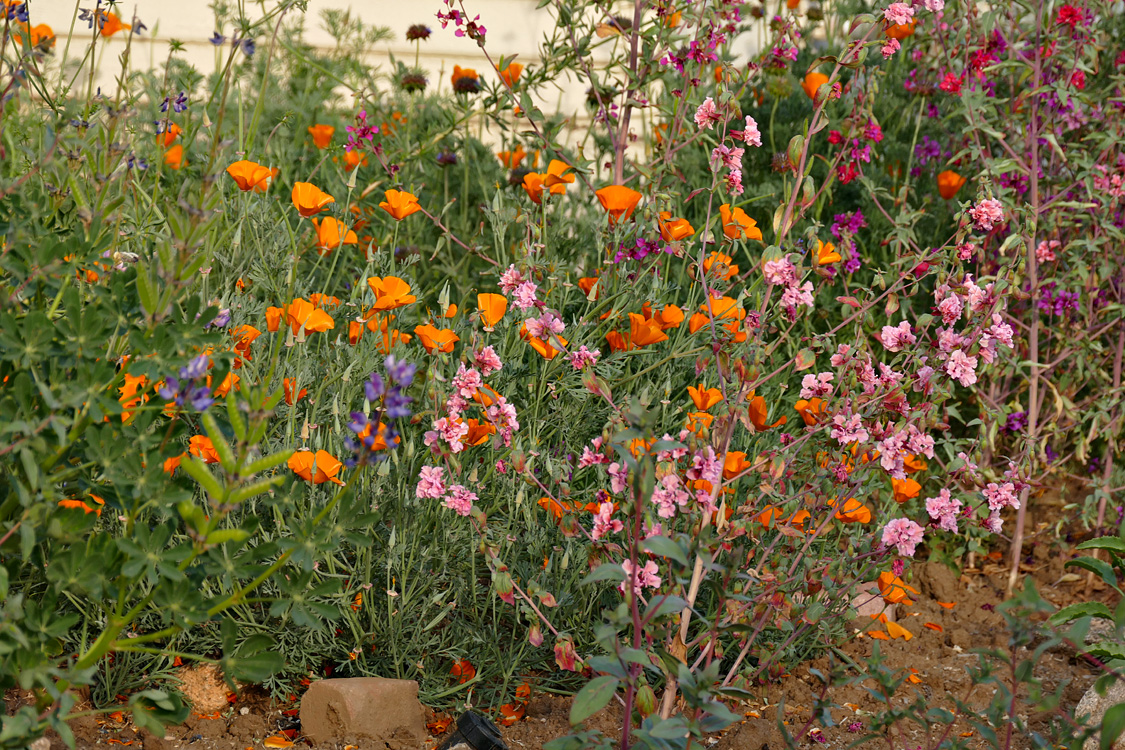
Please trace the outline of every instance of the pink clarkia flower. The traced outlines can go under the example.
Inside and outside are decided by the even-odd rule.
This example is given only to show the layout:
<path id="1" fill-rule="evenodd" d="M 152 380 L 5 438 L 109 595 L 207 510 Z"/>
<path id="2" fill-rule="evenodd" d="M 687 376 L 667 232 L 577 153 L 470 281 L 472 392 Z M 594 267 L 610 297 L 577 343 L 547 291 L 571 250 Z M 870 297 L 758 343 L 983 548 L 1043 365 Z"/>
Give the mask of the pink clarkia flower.
<path id="1" fill-rule="evenodd" d="M 973 220 L 976 228 L 981 231 L 991 231 L 995 225 L 1003 221 L 1004 217 L 1003 205 L 999 200 L 989 198 L 981 200 L 969 209 L 969 213 Z"/>
<path id="2" fill-rule="evenodd" d="M 700 129 L 712 129 L 715 124 L 721 121 L 721 115 L 718 110 L 713 99 L 709 97 L 698 107 L 694 117 L 695 122 Z"/>
<path id="3" fill-rule="evenodd" d="M 888 522 L 882 533 L 882 543 L 886 546 L 896 546 L 897 553 L 905 557 L 913 557 L 917 545 L 922 542 L 924 534 L 923 527 L 911 520 L 904 518 L 898 518 Z"/>
<path id="4" fill-rule="evenodd" d="M 899 352 L 915 344 L 917 340 L 911 330 L 911 324 L 907 321 L 903 321 L 897 326 L 883 326 L 881 333 L 880 339 L 886 349 L 892 352 Z"/>
<path id="5" fill-rule="evenodd" d="M 443 473 L 443 467 L 423 466 L 420 471 L 418 484 L 416 488 L 416 497 L 421 499 L 425 498 L 432 499 L 438 499 L 444 496 L 446 489 L 444 484 Z"/>

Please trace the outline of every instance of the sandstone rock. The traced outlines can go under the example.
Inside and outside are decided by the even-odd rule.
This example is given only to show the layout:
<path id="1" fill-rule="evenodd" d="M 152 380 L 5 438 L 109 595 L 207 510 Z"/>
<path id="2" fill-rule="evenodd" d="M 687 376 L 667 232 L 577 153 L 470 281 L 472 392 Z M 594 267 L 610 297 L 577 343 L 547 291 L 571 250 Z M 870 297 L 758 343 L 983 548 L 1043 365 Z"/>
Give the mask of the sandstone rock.
<path id="1" fill-rule="evenodd" d="M 313 683 L 301 700 L 300 714 L 302 733 L 316 744 L 353 737 L 374 739 L 378 747 L 387 747 L 393 750 L 416 750 L 427 740 L 423 709 L 417 698 L 418 684 L 414 681 L 377 678 L 359 678 L 327 679 Z"/>
<path id="2" fill-rule="evenodd" d="M 40 737 L 30 744 L 29 750 L 49 750 L 51 746 L 51 742 L 49 738 L 45 737 Z"/>
<path id="3" fill-rule="evenodd" d="M 868 625 L 870 618 L 876 617 L 880 614 L 884 614 L 890 622 L 895 622 L 896 612 L 896 606 L 885 602 L 875 584 L 871 584 L 868 588 L 861 589 L 853 598 L 852 607 L 860 623 L 855 626 L 862 629 Z"/>
<path id="4" fill-rule="evenodd" d="M 1095 727 L 1099 726 L 1107 710 L 1115 705 L 1125 702 L 1125 681 L 1117 680 L 1107 690 L 1105 696 L 1100 696 L 1092 685 L 1087 691 L 1079 702 L 1075 710 L 1076 719 L 1087 714 L 1086 726 Z M 1099 746 L 1099 735 L 1095 735 L 1084 744 L 1084 750 L 1097 750 Z M 1112 746 L 1112 750 L 1125 750 L 1125 736 L 1119 738 Z"/>
<path id="5" fill-rule="evenodd" d="M 961 589 L 954 571 L 938 561 L 928 561 L 922 568 L 919 578 L 919 585 L 923 593 L 938 601 L 947 602 L 955 602 L 960 600 L 958 593 Z"/>

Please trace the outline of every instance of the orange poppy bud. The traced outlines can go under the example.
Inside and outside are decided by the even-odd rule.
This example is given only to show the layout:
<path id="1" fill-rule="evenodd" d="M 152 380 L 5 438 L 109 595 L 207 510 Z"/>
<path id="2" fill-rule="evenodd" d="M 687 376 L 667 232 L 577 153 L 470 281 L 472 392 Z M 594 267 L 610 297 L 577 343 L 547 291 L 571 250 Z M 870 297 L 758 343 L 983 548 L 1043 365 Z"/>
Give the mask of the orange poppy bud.
<path id="1" fill-rule="evenodd" d="M 284 313 L 284 309 L 280 307 L 274 307 L 272 306 L 267 308 L 266 313 L 267 330 L 270 332 L 276 332 L 279 328 L 281 319 Z"/>
<path id="2" fill-rule="evenodd" d="M 530 199 L 537 205 L 541 205 L 544 185 L 544 174 L 534 172 L 530 172 L 524 176 L 522 186 Z"/>
<path id="3" fill-rule="evenodd" d="M 954 171 L 946 170 L 938 174 L 937 181 L 939 192 L 943 199 L 949 200 L 955 197 L 967 180 Z"/>
<path id="4" fill-rule="evenodd" d="M 706 412 L 712 407 L 723 401 L 724 398 L 720 390 L 716 388 L 706 388 L 702 383 L 697 387 L 688 386 L 687 390 L 689 395 L 697 410 Z"/>
<path id="5" fill-rule="evenodd" d="M 316 215 L 328 205 L 335 202 L 334 198 L 310 183 L 295 182 L 292 191 L 292 203 L 302 217 L 310 217 Z"/>
<path id="6" fill-rule="evenodd" d="M 307 396 L 307 389 L 303 388 L 298 392 L 294 393 L 297 385 L 295 378 L 283 378 L 283 385 L 284 399 L 288 406 L 292 406 L 303 398 Z"/>
<path id="7" fill-rule="evenodd" d="M 397 221 L 401 220 L 421 210 L 417 197 L 408 192 L 391 189 L 385 191 L 385 200 L 378 205 Z"/>
<path id="8" fill-rule="evenodd" d="M 319 149 L 324 149 L 328 147 L 334 134 L 335 130 L 333 126 L 321 124 L 316 124 L 308 128 L 308 132 L 312 137 L 315 146 Z"/>
<path id="9" fill-rule="evenodd" d="M 570 171 L 571 167 L 566 163 L 556 159 L 552 159 L 549 164 L 547 173 L 544 176 L 546 185 L 549 189 L 550 194 L 565 194 L 567 184 L 571 184 L 575 182 L 575 175 Z"/>
<path id="10" fill-rule="evenodd" d="M 350 345 L 354 346 L 359 343 L 363 335 L 364 325 L 362 321 L 352 321 L 349 323 L 348 336 L 348 341 Z"/>
<path id="11" fill-rule="evenodd" d="M 508 300 L 503 295 L 492 293 L 482 293 L 478 295 L 478 307 L 480 316 L 486 330 L 492 330 L 504 316 L 508 305 Z"/>
<path id="12" fill-rule="evenodd" d="M 265 192 L 274 176 L 271 169 L 251 161 L 241 160 L 231 164 L 226 171 L 234 180 L 241 191 L 255 190 L 259 192 Z"/>
<path id="13" fill-rule="evenodd" d="M 414 332 L 418 337 L 423 346 L 430 355 L 436 352 L 448 353 L 453 351 L 454 344 L 461 339 L 450 329 L 438 329 L 429 324 L 415 326 Z"/>
<path id="14" fill-rule="evenodd" d="M 392 276 L 385 277 L 371 277 L 367 278 L 368 286 L 376 297 L 376 301 L 372 309 L 378 311 L 388 311 L 416 302 L 416 297 L 410 294 L 411 289 L 409 284 L 400 278 Z"/>
<path id="15" fill-rule="evenodd" d="M 901 480 L 897 479 L 892 479 L 893 495 L 896 502 L 901 504 L 919 495 L 921 488 L 920 484 L 909 477 Z"/>
<path id="16" fill-rule="evenodd" d="M 342 245 L 353 245 L 358 243 L 358 238 L 355 232 L 347 228 L 346 224 L 333 217 L 326 217 L 322 219 L 313 218 L 313 222 L 317 236 L 317 247 L 319 255 L 326 255 Z"/>
<path id="17" fill-rule="evenodd" d="M 742 238 L 762 241 L 763 237 L 754 219 L 750 218 L 741 208 L 731 208 L 729 204 L 721 204 L 720 211 L 724 235 L 731 240 Z"/>
<path id="18" fill-rule="evenodd" d="M 612 185 L 596 190 L 596 195 L 604 209 L 609 213 L 611 225 L 630 218 L 642 197 L 641 193 L 624 186 Z"/>
<path id="19" fill-rule="evenodd" d="M 670 212 L 660 212 L 659 217 L 659 228 L 662 239 L 666 242 L 675 242 L 693 236 L 695 231 L 691 224 L 684 218 L 672 220 Z"/>
<path id="20" fill-rule="evenodd" d="M 815 102 L 818 89 L 829 81 L 829 76 L 818 72 L 810 72 L 804 78 L 801 83 L 801 87 L 809 98 Z"/>
<path id="21" fill-rule="evenodd" d="M 300 477 L 315 484 L 321 484 L 331 482 L 344 487 L 344 483 L 337 476 L 343 466 L 343 464 L 324 450 L 319 450 L 314 453 L 308 450 L 294 452 L 287 462 L 288 466 Z"/>

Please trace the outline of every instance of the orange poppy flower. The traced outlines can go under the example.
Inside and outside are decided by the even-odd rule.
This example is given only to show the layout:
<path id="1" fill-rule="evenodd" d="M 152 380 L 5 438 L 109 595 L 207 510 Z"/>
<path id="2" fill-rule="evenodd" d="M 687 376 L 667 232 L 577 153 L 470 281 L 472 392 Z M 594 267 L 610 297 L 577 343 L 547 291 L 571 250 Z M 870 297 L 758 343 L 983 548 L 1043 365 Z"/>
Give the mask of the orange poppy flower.
<path id="1" fill-rule="evenodd" d="M 795 409 L 800 415 L 807 426 L 814 426 L 818 424 L 820 419 L 826 412 L 827 402 L 817 397 L 809 400 L 802 399 L 797 401 L 795 405 Z"/>
<path id="2" fill-rule="evenodd" d="M 116 14 L 112 12 L 101 11 L 102 15 L 100 19 L 100 34 L 104 37 L 109 37 L 127 28 Z"/>
<path id="3" fill-rule="evenodd" d="M 318 308 L 313 303 L 297 297 L 285 309 L 285 316 L 287 324 L 291 327 L 293 334 L 297 335 L 302 328 L 307 332 L 319 332 L 329 330 L 335 327 L 333 319 L 323 310 Z"/>
<path id="4" fill-rule="evenodd" d="M 496 433 L 496 429 L 491 423 L 485 422 L 482 423 L 475 419 L 469 419 L 465 421 L 469 428 L 468 434 L 463 438 L 463 442 L 467 445 L 472 446 L 478 446 L 484 444 L 490 436 Z"/>
<path id="5" fill-rule="evenodd" d="M 455 64 L 451 78 L 451 83 L 455 91 L 475 91 L 479 90 L 479 76 L 474 69 L 462 68 Z"/>
<path id="6" fill-rule="evenodd" d="M 530 172 L 524 176 L 522 186 L 530 199 L 537 205 L 541 205 L 544 185 L 544 174 L 534 172 Z"/>
<path id="7" fill-rule="evenodd" d="M 630 325 L 630 342 L 632 347 L 639 348 L 668 340 L 668 335 L 664 332 L 659 323 L 651 319 L 647 319 L 642 315 L 634 313 L 629 313 Z"/>
<path id="8" fill-rule="evenodd" d="M 704 261 L 703 266 L 704 272 L 708 277 L 726 281 L 730 279 L 739 272 L 739 266 L 733 263 L 732 257 L 723 253 L 717 252 L 712 252 Z"/>
<path id="9" fill-rule="evenodd" d="M 908 595 L 912 594 L 916 596 L 919 594 L 918 590 L 904 582 L 890 571 L 884 571 L 877 577 L 876 584 L 882 597 L 889 604 L 903 603 L 907 605 L 913 604 Z"/>
<path id="10" fill-rule="evenodd" d="M 548 361 L 553 359 L 559 354 L 559 350 L 549 343 L 538 338 L 529 335 L 525 325 L 521 325 L 520 333 L 520 337 L 528 342 L 535 351 Z M 560 342 L 565 346 L 569 343 L 565 338 L 559 337 Z"/>
<path id="11" fill-rule="evenodd" d="M 421 210 L 417 197 L 408 192 L 391 189 L 385 191 L 385 200 L 378 205 L 397 221 L 401 220 Z"/>
<path id="12" fill-rule="evenodd" d="M 702 383 L 697 387 L 688 386 L 687 391 L 692 401 L 698 410 L 706 412 L 712 407 L 725 400 L 720 390 L 716 388 L 706 388 Z"/>
<path id="13" fill-rule="evenodd" d="M 629 342 L 619 331 L 610 331 L 605 337 L 611 352 L 628 351 L 632 348 Z"/>
<path id="14" fill-rule="evenodd" d="M 347 224 L 333 217 L 326 217 L 322 219 L 313 218 L 313 222 L 317 236 L 317 247 L 319 255 L 327 255 L 341 245 L 353 245 L 358 243 L 358 238 L 355 232 L 347 228 Z"/>
<path id="15" fill-rule="evenodd" d="M 283 378 L 283 385 L 284 399 L 288 406 L 292 406 L 303 398 L 307 396 L 307 388 L 301 388 L 300 391 L 295 393 L 297 383 L 295 378 Z"/>
<path id="16" fill-rule="evenodd" d="M 197 435 L 190 438 L 189 443 L 189 453 L 202 459 L 205 463 L 210 464 L 219 463 L 220 459 L 216 451 L 210 438 L 202 435 Z"/>
<path id="17" fill-rule="evenodd" d="M 678 327 L 685 320 L 685 314 L 677 305 L 669 304 L 650 317 L 664 331 Z"/>
<path id="18" fill-rule="evenodd" d="M 746 460 L 746 453 L 741 451 L 726 452 L 724 460 L 723 477 L 729 481 L 742 474 L 751 468 L 752 464 Z"/>
<path id="19" fill-rule="evenodd" d="M 912 454 L 908 454 L 904 459 L 904 468 L 909 473 L 913 473 L 926 470 L 928 462 Z"/>
<path id="20" fill-rule="evenodd" d="M 817 264 L 822 266 L 840 262 L 843 257 L 836 251 L 833 243 L 824 243 L 817 239 L 817 252 L 816 254 Z"/>
<path id="21" fill-rule="evenodd" d="M 757 516 L 757 521 L 767 528 L 771 528 L 775 525 L 786 525 L 796 527 L 800 527 L 804 525 L 810 517 L 808 511 L 802 509 L 797 511 L 791 516 L 787 518 L 782 518 L 784 512 L 776 506 L 770 506 Z"/>
<path id="22" fill-rule="evenodd" d="M 169 147 L 182 132 L 182 128 L 177 124 L 173 122 L 169 122 L 164 133 L 158 134 L 156 137 L 158 145 L 165 148 Z"/>
<path id="23" fill-rule="evenodd" d="M 320 124 L 316 124 L 307 128 L 307 130 L 312 137 L 315 147 L 322 150 L 329 146 L 335 131 L 335 127 L 328 125 Z"/>
<path id="24" fill-rule="evenodd" d="M 271 332 L 276 332 L 279 328 L 281 319 L 285 312 L 284 308 L 271 306 L 266 309 L 266 316 L 267 330 Z"/>
<path id="25" fill-rule="evenodd" d="M 317 308 L 326 310 L 335 308 L 340 305 L 340 299 L 335 296 L 318 293 L 311 293 L 308 300 Z"/>
<path id="26" fill-rule="evenodd" d="M 96 516 L 100 516 L 104 505 L 104 500 L 92 494 L 88 495 L 94 499 L 97 505 L 92 506 L 83 500 L 73 498 L 69 498 L 58 501 L 58 507 L 69 509 L 83 509 L 84 515 L 95 512 Z"/>
<path id="27" fill-rule="evenodd" d="M 714 416 L 706 412 L 699 411 L 688 413 L 685 425 L 686 429 L 697 434 L 703 430 L 709 428 L 714 420 Z"/>
<path id="28" fill-rule="evenodd" d="M 55 44 L 55 35 L 53 30 L 48 24 L 39 24 L 33 27 L 26 23 L 21 25 L 17 23 L 14 27 L 14 33 L 16 37 L 22 38 L 26 36 L 28 45 L 32 47 L 38 46 L 43 42 L 50 42 L 49 46 L 53 47 Z M 0 2 L 0 8 L 4 7 Z"/>
<path id="29" fill-rule="evenodd" d="M 576 178 L 574 174 L 570 171 L 571 167 L 566 163 L 556 159 L 552 159 L 549 164 L 547 172 L 544 176 L 546 185 L 549 189 L 550 194 L 555 194 L 564 195 L 566 191 L 566 185 L 574 183 Z"/>
<path id="30" fill-rule="evenodd" d="M 514 62 L 509 62 L 503 69 L 497 68 L 500 77 L 509 88 L 514 88 L 516 85 L 524 68 L 522 64 Z"/>
<path id="31" fill-rule="evenodd" d="M 289 459 L 287 465 L 300 477 L 315 484 L 321 484 L 331 482 L 344 487 L 344 483 L 337 476 L 343 467 L 342 463 L 326 451 L 318 449 L 315 454 L 308 450 L 296 451 Z"/>
<path id="32" fill-rule="evenodd" d="M 385 354 L 389 354 L 392 348 L 398 343 L 407 344 L 411 341 L 413 337 L 398 330 L 389 328 L 389 322 L 396 316 L 381 316 L 377 314 L 372 314 L 367 323 L 367 328 L 373 333 L 380 334 L 381 338 L 377 340 L 377 349 Z"/>
<path id="33" fill-rule="evenodd" d="M 662 239 L 666 242 L 676 242 L 685 239 L 694 235 L 695 231 L 691 224 L 687 220 L 683 218 L 672 220 L 670 212 L 666 212 L 659 213 L 659 228 Z"/>
<path id="34" fill-rule="evenodd" d="M 469 660 L 465 659 L 454 662 L 450 670 L 450 675 L 458 678 L 459 684 L 463 684 L 476 676 L 476 670 Z"/>
<path id="35" fill-rule="evenodd" d="M 500 706 L 497 718 L 497 723 L 506 727 L 511 726 L 523 718 L 525 714 L 526 708 L 524 704 L 519 703 L 513 704 L 504 704 Z"/>
<path id="36" fill-rule="evenodd" d="M 808 97 L 815 102 L 818 89 L 829 81 L 829 76 L 818 72 L 810 72 L 804 78 L 801 83 L 802 88 Z"/>
<path id="37" fill-rule="evenodd" d="M 186 162 L 184 158 L 184 150 L 182 144 L 176 144 L 165 151 L 164 158 L 164 163 L 174 170 L 178 170 L 185 166 Z"/>
<path id="38" fill-rule="evenodd" d="M 598 190 L 596 194 L 602 206 L 609 213 L 611 226 L 621 221 L 630 219 L 642 196 L 641 193 L 624 186 L 612 185 Z"/>
<path id="39" fill-rule="evenodd" d="M 133 410 L 143 402 L 148 402 L 148 394 L 137 395 L 139 390 L 143 390 L 148 382 L 146 376 L 134 376 L 124 372 L 124 384 L 119 387 L 119 401 L 123 407 L 122 418 L 123 423 L 129 421 L 133 415 Z"/>
<path id="40" fill-rule="evenodd" d="M 586 297 L 588 298 L 591 292 L 599 280 L 598 277 L 583 277 L 578 279 L 577 285 Z M 600 295 L 600 286 L 594 298 L 597 299 Z"/>
<path id="41" fill-rule="evenodd" d="M 328 205 L 335 202 L 334 198 L 310 183 L 295 182 L 292 191 L 292 203 L 302 217 L 310 217 L 316 215 Z"/>
<path id="42" fill-rule="evenodd" d="M 478 308 L 481 319 L 485 326 L 486 330 L 492 330 L 504 316 L 508 305 L 508 301 L 503 295 L 492 293 L 482 293 L 478 295 Z"/>
<path id="43" fill-rule="evenodd" d="M 355 320 L 349 322 L 348 337 L 348 341 L 350 345 L 354 346 L 358 344 L 362 338 L 364 327 L 363 321 Z"/>
<path id="44" fill-rule="evenodd" d="M 272 170 L 255 162 L 245 160 L 241 160 L 231 164 L 226 171 L 235 181 L 240 190 L 244 192 L 254 190 L 264 193 L 268 187 L 273 176 Z"/>
<path id="45" fill-rule="evenodd" d="M 937 181 L 939 192 L 943 199 L 949 200 L 955 197 L 955 196 L 968 180 L 952 170 L 946 170 L 938 174 Z"/>
<path id="46" fill-rule="evenodd" d="M 890 25 L 886 28 L 884 33 L 889 38 L 895 39 L 900 41 L 909 37 L 915 33 L 916 19 L 911 19 L 909 23 L 905 24 L 894 24 Z"/>
<path id="47" fill-rule="evenodd" d="M 236 374 L 228 372 L 219 386 L 213 390 L 213 394 L 217 397 L 226 397 L 232 389 L 237 390 L 239 389 L 240 376 Z M 210 376 L 208 376 L 208 384 L 210 384 Z"/>
<path id="48" fill-rule="evenodd" d="M 416 297 L 410 294 L 411 289 L 409 284 L 400 278 L 392 276 L 385 277 L 369 277 L 367 280 L 369 287 L 377 299 L 372 309 L 376 311 L 389 311 L 416 302 Z"/>
<path id="49" fill-rule="evenodd" d="M 768 418 L 768 408 L 764 398 L 760 396 L 756 396 L 750 399 L 748 410 L 750 420 L 758 432 L 760 432 L 787 424 L 787 416 L 782 416 L 772 424 L 767 424 Z"/>
<path id="50" fill-rule="evenodd" d="M 483 385 L 473 394 L 473 400 L 482 406 L 486 408 L 498 402 L 501 397 L 499 393 L 489 386 Z"/>
<path id="51" fill-rule="evenodd" d="M 179 468 L 185 455 L 187 455 L 186 452 L 166 459 L 163 463 L 163 471 L 169 475 L 173 475 L 175 471 Z"/>
<path id="52" fill-rule="evenodd" d="M 451 319 L 455 317 L 458 311 L 458 306 L 454 303 L 450 303 L 446 309 L 446 311 L 443 316 L 446 319 Z"/>
<path id="53" fill-rule="evenodd" d="M 429 324 L 415 326 L 414 333 L 418 336 L 421 343 L 429 354 L 434 354 L 435 352 L 448 353 L 453 351 L 454 344 L 461 339 L 450 329 L 438 329 Z"/>
<path id="54" fill-rule="evenodd" d="M 721 204 L 720 211 L 724 235 L 731 240 L 742 238 L 763 241 L 761 230 L 757 227 L 756 221 L 750 217 L 740 208 L 731 208 L 729 204 Z"/>
<path id="55" fill-rule="evenodd" d="M 833 517 L 846 523 L 853 523 L 868 524 L 872 519 L 872 515 L 870 509 L 855 498 L 848 498 L 844 502 L 837 510 Z M 829 507 L 835 507 L 837 502 L 835 498 L 831 498 L 828 502 Z"/>
<path id="56" fill-rule="evenodd" d="M 501 163 L 505 168 L 514 169 L 518 168 L 527 154 L 522 145 L 517 145 L 516 149 L 497 152 L 497 156 Z"/>
<path id="57" fill-rule="evenodd" d="M 360 166 L 367 166 L 369 162 L 367 156 L 358 149 L 353 149 L 344 153 L 344 165 L 345 171 L 350 173 Z"/>
<path id="58" fill-rule="evenodd" d="M 901 504 L 919 495 L 921 488 L 920 484 L 909 477 L 905 479 L 892 479 L 893 495 L 896 502 Z"/>

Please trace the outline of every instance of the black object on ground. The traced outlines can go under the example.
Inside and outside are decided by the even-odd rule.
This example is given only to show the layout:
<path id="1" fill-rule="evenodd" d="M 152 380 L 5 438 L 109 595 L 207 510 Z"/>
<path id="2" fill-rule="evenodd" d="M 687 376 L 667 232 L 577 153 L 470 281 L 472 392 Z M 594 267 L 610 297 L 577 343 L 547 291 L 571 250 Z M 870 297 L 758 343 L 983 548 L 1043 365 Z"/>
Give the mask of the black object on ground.
<path id="1" fill-rule="evenodd" d="M 454 730 L 444 741 L 437 750 L 450 750 L 459 745 L 466 745 L 474 750 L 508 750 L 507 746 L 502 739 L 496 725 L 486 717 L 471 711 L 467 711 L 458 718 Z"/>

